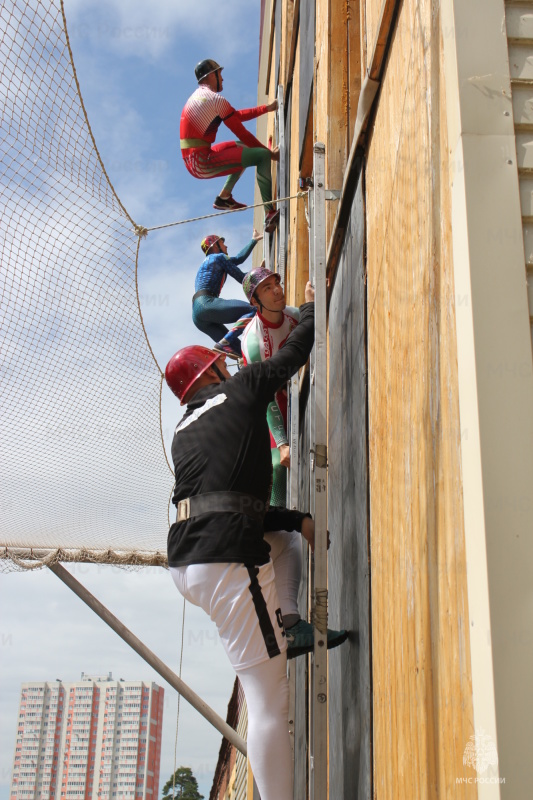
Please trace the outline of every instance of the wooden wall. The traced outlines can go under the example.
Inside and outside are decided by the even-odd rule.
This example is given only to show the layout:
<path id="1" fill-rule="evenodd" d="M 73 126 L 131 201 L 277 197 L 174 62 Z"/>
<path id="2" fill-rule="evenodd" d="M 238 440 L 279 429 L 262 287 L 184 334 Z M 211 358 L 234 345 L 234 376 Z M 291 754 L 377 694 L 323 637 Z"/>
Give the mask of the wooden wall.
<path id="1" fill-rule="evenodd" d="M 450 169 L 446 137 L 445 88 L 442 78 L 442 38 L 438 0 L 403 0 L 391 47 L 368 151 L 366 174 L 368 371 L 374 757 L 374 793 L 378 798 L 478 796 L 475 784 L 455 782 L 464 777 L 475 778 L 475 771 L 462 765 L 463 753 L 473 729 L 461 467 L 461 439 L 469 433 L 460 429 L 458 398 L 457 352 L 450 216 Z M 382 1 L 366 0 L 368 53 Z"/>
<path id="2" fill-rule="evenodd" d="M 455 167 L 449 159 L 439 0 L 403 0 L 399 5 L 365 159 L 330 295 L 328 327 L 329 347 L 329 524 L 333 540 L 329 558 L 330 624 L 350 627 L 350 641 L 330 656 L 329 736 L 330 740 L 330 798 L 464 798 L 477 796 L 474 770 L 462 765 L 463 753 L 473 729 L 460 443 L 470 434 L 459 427 L 455 304 L 468 300 L 455 297 L 450 222 L 450 177 Z M 281 26 L 279 69 L 270 55 L 268 95 L 275 97 L 274 76 L 278 73 L 285 92 L 289 193 L 297 192 L 299 174 L 309 175 L 309 152 L 314 140 L 326 143 L 326 189 L 341 189 L 350 149 L 360 88 L 374 50 L 384 0 L 276 0 L 282 6 L 263 23 L 276 19 Z M 303 200 L 292 200 L 288 215 L 286 288 L 290 304 L 301 302 L 308 271 L 308 233 Z M 307 661 L 299 658 L 296 668 L 296 797 L 305 797 L 308 786 L 306 685 Z M 308 502 L 309 451 L 306 410 L 301 417 L 300 458 L 300 506 Z M 333 230 L 337 201 L 328 201 L 327 235 Z M 307 584 L 302 587 L 302 612 L 307 609 Z"/>

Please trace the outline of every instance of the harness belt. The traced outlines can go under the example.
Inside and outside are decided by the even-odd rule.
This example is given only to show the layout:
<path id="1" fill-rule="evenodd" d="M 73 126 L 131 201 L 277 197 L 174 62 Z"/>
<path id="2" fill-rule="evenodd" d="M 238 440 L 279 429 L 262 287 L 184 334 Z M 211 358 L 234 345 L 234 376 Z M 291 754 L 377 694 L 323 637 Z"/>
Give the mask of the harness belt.
<path id="1" fill-rule="evenodd" d="M 192 298 L 192 302 L 194 303 L 194 300 L 199 297 L 204 296 L 218 297 L 218 295 L 206 289 L 203 289 L 198 291 L 194 294 Z"/>
<path id="2" fill-rule="evenodd" d="M 180 523 L 197 516 L 210 513 L 239 513 L 250 517 L 255 520 L 262 522 L 267 508 L 266 504 L 250 494 L 236 492 L 211 492 L 184 499 L 178 502 L 176 522 Z"/>
<path id="3" fill-rule="evenodd" d="M 211 144 L 204 140 L 191 138 L 189 139 L 180 139 L 180 150 L 195 148 L 210 148 Z"/>

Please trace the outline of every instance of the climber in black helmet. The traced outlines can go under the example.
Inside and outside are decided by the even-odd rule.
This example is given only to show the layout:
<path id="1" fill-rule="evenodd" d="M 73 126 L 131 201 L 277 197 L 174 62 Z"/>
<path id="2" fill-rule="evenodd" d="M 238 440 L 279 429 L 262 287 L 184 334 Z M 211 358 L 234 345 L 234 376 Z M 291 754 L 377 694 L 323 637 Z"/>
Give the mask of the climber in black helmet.
<path id="1" fill-rule="evenodd" d="M 201 179 L 208 179 L 220 176 L 228 176 L 225 185 L 213 204 L 214 209 L 233 210 L 246 207 L 232 198 L 232 190 L 246 167 L 257 166 L 257 181 L 265 208 L 265 232 L 270 233 L 276 228 L 279 218 L 279 213 L 272 204 L 271 161 L 279 161 L 279 148 L 268 149 L 247 130 L 242 123 L 277 109 L 277 100 L 269 104 L 249 109 L 235 110 L 221 94 L 223 81 L 221 66 L 215 60 L 207 59 L 196 64 L 195 73 L 199 86 L 188 100 L 182 112 L 180 126 L 180 146 L 185 165 L 190 174 Z M 214 144 L 221 121 L 237 136 L 238 140 Z"/>

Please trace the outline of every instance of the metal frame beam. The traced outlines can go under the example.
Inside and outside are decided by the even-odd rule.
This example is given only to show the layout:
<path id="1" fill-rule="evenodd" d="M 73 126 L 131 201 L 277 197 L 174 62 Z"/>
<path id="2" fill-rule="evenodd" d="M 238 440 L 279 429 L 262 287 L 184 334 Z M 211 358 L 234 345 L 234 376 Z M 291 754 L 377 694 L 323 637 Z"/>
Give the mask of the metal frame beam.
<path id="1" fill-rule="evenodd" d="M 315 143 L 313 150 L 313 183 L 310 239 L 311 243 L 310 278 L 315 288 L 315 343 L 311 359 L 310 418 L 310 496 L 315 525 L 315 537 L 313 583 L 312 589 L 315 642 L 311 676 L 311 731 L 310 754 L 312 772 L 310 778 L 312 800 L 328 800 L 328 703 L 327 658 L 327 339 L 326 258 L 325 171 L 325 144 Z"/>
<path id="2" fill-rule="evenodd" d="M 50 570 L 61 580 L 134 650 L 165 680 L 231 743 L 246 757 L 247 749 L 245 740 L 232 728 L 162 661 L 93 595 L 67 570 L 59 563 L 49 566 Z"/>
<path id="3" fill-rule="evenodd" d="M 285 129 L 284 94 L 282 86 L 278 86 L 277 98 L 278 102 L 278 110 L 277 114 L 278 126 L 278 144 L 280 152 L 277 193 L 279 198 L 284 197 L 289 193 L 286 190 L 286 162 Z M 287 229 L 287 204 L 284 202 L 279 204 L 280 217 L 278 228 L 278 269 L 281 279 L 281 283 L 285 282 L 286 261 Z"/>

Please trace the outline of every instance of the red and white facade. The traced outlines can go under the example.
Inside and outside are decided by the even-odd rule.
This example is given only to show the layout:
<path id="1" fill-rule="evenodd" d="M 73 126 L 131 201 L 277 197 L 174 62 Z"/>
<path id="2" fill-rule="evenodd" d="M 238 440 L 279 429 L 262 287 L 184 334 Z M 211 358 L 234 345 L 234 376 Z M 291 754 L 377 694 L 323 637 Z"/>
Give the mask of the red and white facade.
<path id="1" fill-rule="evenodd" d="M 164 689 L 153 683 L 147 684 L 140 681 L 114 681 L 110 673 L 105 677 L 82 674 L 81 681 L 74 683 L 65 683 L 59 680 L 41 683 L 35 682 L 22 684 L 10 800 L 152 800 L 158 799 L 164 696 Z"/>

